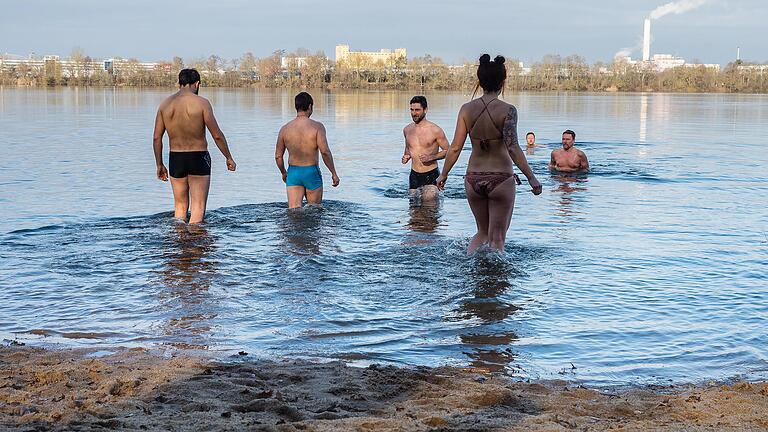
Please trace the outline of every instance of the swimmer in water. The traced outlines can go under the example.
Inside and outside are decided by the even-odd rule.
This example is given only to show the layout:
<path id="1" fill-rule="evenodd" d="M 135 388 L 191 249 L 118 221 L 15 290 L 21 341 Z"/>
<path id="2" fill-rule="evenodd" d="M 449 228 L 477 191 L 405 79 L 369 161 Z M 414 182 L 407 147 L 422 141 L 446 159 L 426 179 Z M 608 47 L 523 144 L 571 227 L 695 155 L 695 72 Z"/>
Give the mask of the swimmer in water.
<path id="1" fill-rule="evenodd" d="M 562 149 L 557 149 L 552 151 L 549 165 L 549 169 L 561 172 L 570 173 L 589 170 L 589 162 L 584 152 L 574 147 L 575 141 L 575 133 L 571 130 L 565 130 L 562 135 Z"/>
<path id="2" fill-rule="evenodd" d="M 543 146 L 535 143 L 535 137 L 536 139 L 534 132 L 528 132 L 526 135 L 526 153 L 530 155 L 534 155 L 535 153 L 535 149 Z"/>
<path id="3" fill-rule="evenodd" d="M 448 142 L 444 132 L 440 127 L 426 119 L 427 109 L 427 99 L 423 96 L 414 96 L 410 101 L 410 112 L 413 122 L 404 128 L 405 148 L 402 158 L 403 165 L 411 161 L 411 170 L 409 178 L 409 192 L 411 196 L 419 196 L 423 201 L 435 201 L 438 197 L 438 190 L 436 180 L 440 173 L 437 161 L 445 158 Z"/>
<path id="4" fill-rule="evenodd" d="M 159 180 L 166 181 L 170 178 L 174 196 L 176 218 L 187 221 L 187 214 L 190 210 L 188 223 L 193 224 L 200 223 L 204 219 L 210 185 L 211 157 L 207 150 L 206 129 L 210 132 L 217 146 L 226 159 L 226 166 L 229 171 L 235 171 L 236 164 L 232 157 L 225 137 L 214 116 L 212 106 L 208 100 L 198 95 L 200 84 L 200 74 L 194 69 L 185 69 L 179 72 L 179 91 L 164 100 L 159 107 L 156 117 L 153 138 L 153 146 L 157 169 L 156 174 Z M 163 135 L 168 132 L 170 152 L 168 170 L 163 163 L 162 156 Z"/>
<path id="5" fill-rule="evenodd" d="M 295 96 L 296 118 L 284 125 L 279 132 L 276 145 L 275 160 L 286 186 L 288 204 L 288 208 L 298 208 L 302 206 L 303 199 L 306 198 L 308 204 L 321 204 L 323 196 L 323 183 L 320 171 L 318 152 L 322 155 L 323 161 L 331 173 L 333 187 L 338 187 L 340 180 L 336 171 L 331 151 L 328 145 L 324 124 L 310 119 L 313 112 L 313 99 L 309 93 L 301 92 Z M 289 156 L 289 168 L 285 170 L 284 155 L 287 149 Z"/>

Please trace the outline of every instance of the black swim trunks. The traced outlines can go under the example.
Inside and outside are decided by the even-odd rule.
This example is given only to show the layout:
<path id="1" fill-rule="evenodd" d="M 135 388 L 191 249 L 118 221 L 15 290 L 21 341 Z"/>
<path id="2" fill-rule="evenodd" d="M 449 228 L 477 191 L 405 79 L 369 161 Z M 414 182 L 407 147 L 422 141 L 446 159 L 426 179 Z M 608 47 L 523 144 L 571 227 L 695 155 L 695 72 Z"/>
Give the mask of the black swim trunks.
<path id="1" fill-rule="evenodd" d="M 417 189 L 420 187 L 427 185 L 437 185 L 436 181 L 440 174 L 439 170 L 440 169 L 436 168 L 432 170 L 424 173 L 419 173 L 413 170 L 412 169 L 409 178 L 409 189 Z"/>
<path id="2" fill-rule="evenodd" d="M 208 151 L 176 152 L 171 151 L 169 155 L 169 173 L 171 177 L 178 178 L 184 178 L 190 175 L 206 176 L 211 174 L 211 159 Z"/>

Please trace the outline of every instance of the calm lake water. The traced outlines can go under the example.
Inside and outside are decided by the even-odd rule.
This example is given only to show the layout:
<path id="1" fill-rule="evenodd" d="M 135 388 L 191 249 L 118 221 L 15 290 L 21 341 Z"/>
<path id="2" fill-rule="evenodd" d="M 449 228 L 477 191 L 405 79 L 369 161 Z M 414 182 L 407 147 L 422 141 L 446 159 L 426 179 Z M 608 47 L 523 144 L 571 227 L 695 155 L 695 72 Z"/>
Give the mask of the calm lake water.
<path id="1" fill-rule="evenodd" d="M 599 385 L 689 382 L 736 377 L 768 379 L 768 155 L 762 142 L 768 119 L 768 96 L 641 94 L 507 94 L 505 99 L 519 107 L 521 136 L 533 129 L 544 147 L 528 157 L 545 190 L 535 198 L 525 182 L 520 188 L 505 255 L 464 256 L 475 225 L 463 194 L 463 174 L 470 151 L 464 151 L 438 209 L 412 207 L 406 195 L 408 167 L 400 165 L 410 92 L 315 92 L 315 118 L 325 123 L 341 179 L 340 188 L 327 188 L 324 207 L 288 213 L 284 203 L 284 187 L 272 157 L 278 126 L 294 116 L 292 91 L 202 89 L 200 94 L 210 99 L 239 166 L 236 173 L 227 173 L 223 159 L 212 145 L 213 179 L 206 230 L 195 233 L 173 223 L 170 184 L 156 181 L 150 140 L 156 107 L 170 91 L 124 89 L 31 89 L 0 88 L 0 122 L 3 154 L 0 163 L 0 337 L 53 346 L 146 346 L 208 350 L 224 357 L 241 350 L 263 357 L 295 357 L 403 364 L 474 366 L 525 378 L 565 378 Z M 546 168 L 550 150 L 559 147 L 560 133 L 568 127 L 577 131 L 577 145 L 589 155 L 593 172 L 573 179 L 550 174 Z M 470 95 L 454 92 L 431 92 L 429 117 L 452 135 L 458 108 Z"/>

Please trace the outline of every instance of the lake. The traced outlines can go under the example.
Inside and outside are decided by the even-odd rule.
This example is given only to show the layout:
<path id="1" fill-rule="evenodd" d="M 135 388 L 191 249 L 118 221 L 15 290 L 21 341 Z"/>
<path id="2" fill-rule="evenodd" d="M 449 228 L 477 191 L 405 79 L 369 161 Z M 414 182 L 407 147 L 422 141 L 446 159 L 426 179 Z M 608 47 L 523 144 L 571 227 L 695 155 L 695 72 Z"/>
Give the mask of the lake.
<path id="1" fill-rule="evenodd" d="M 562 378 L 597 385 L 664 384 L 735 378 L 768 379 L 768 205 L 767 152 L 759 144 L 768 119 L 768 95 L 508 93 L 503 99 L 518 106 L 520 137 L 533 130 L 544 147 L 527 156 L 545 191 L 534 197 L 525 181 L 520 185 L 505 254 L 464 255 L 475 225 L 462 190 L 468 147 L 452 172 L 439 208 L 412 206 L 407 196 L 408 166 L 401 165 L 404 126 L 410 122 L 408 102 L 413 93 L 397 91 L 313 91 L 316 119 L 325 123 L 342 185 L 331 189 L 326 168 L 325 206 L 287 212 L 284 185 L 272 158 L 279 125 L 294 117 L 293 90 L 213 89 L 203 87 L 199 94 L 210 99 L 239 167 L 231 174 L 209 136 L 214 169 L 207 222 L 199 231 L 173 223 L 171 185 L 156 180 L 151 141 L 156 106 L 172 89 L 0 89 L 0 124 L 4 154 L 0 166 L 0 337 L 45 346 L 136 346 L 200 350 L 223 358 L 241 350 L 265 358 L 341 359 L 360 366 L 372 363 L 467 366 L 523 378 Z M 589 155 L 591 173 L 570 178 L 549 173 L 546 165 L 564 130 L 575 129 L 577 146 Z M 452 136 L 458 109 L 471 95 L 458 92 L 428 92 L 430 119 Z"/>

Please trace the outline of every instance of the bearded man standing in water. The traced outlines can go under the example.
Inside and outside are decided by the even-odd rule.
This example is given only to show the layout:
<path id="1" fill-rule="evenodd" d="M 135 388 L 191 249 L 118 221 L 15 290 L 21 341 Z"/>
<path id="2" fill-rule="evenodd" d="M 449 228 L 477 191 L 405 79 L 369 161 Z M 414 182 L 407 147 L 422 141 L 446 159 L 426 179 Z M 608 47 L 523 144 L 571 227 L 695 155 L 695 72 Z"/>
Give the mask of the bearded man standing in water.
<path id="1" fill-rule="evenodd" d="M 187 221 L 187 212 L 191 209 L 188 222 L 192 224 L 201 223 L 204 218 L 210 185 L 211 162 L 205 131 L 207 127 L 219 149 L 226 159 L 226 165 L 229 171 L 235 171 L 236 164 L 232 157 L 225 137 L 214 116 L 211 104 L 208 100 L 198 95 L 200 84 L 200 74 L 194 69 L 182 69 L 179 74 L 179 91 L 164 100 L 157 111 L 153 139 L 153 146 L 157 169 L 157 179 L 168 182 L 169 174 L 174 196 L 176 218 Z M 168 133 L 170 150 L 168 170 L 162 161 L 162 138 L 166 131 Z"/>
<path id="2" fill-rule="evenodd" d="M 410 112 L 413 122 L 404 128 L 405 148 L 401 163 L 412 162 L 409 180 L 409 192 L 411 196 L 419 196 L 424 201 L 434 201 L 438 196 L 437 179 L 440 174 L 437 161 L 445 158 L 449 144 L 444 132 L 440 127 L 426 119 L 427 109 L 427 99 L 423 96 L 414 96 L 410 101 Z"/>

